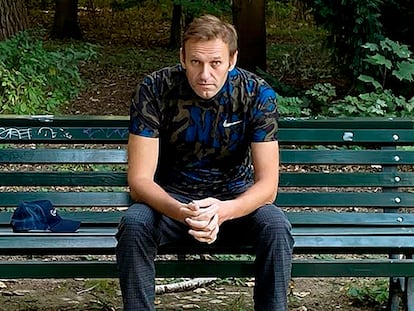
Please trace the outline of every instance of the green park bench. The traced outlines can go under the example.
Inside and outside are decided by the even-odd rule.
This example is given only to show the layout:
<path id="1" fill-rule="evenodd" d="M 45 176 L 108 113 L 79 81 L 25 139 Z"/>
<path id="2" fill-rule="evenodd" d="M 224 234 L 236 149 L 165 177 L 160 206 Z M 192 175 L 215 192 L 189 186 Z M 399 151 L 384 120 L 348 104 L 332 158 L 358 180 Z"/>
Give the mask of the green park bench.
<path id="1" fill-rule="evenodd" d="M 280 121 L 281 168 L 280 187 L 276 202 L 287 214 L 292 224 L 295 241 L 292 277 L 390 277 L 390 310 L 397 310 L 400 303 L 408 310 L 414 310 L 414 173 L 414 123 L 411 119 L 378 119 L 284 119 Z M 107 278 L 118 277 L 114 255 L 117 226 L 123 212 L 131 203 L 128 193 L 126 175 L 126 147 L 128 132 L 128 118 L 91 116 L 67 117 L 39 116 L 2 116 L 0 122 L 0 278 Z M 250 245 L 218 247 L 213 244 L 198 248 L 175 245 L 162 248 L 156 264 L 158 277 L 249 277 L 253 276 L 252 249 Z M 81 221 L 81 227 L 77 233 L 13 233 L 10 224 L 11 214 L 20 202 L 47 199 L 55 205 L 61 217 Z"/>

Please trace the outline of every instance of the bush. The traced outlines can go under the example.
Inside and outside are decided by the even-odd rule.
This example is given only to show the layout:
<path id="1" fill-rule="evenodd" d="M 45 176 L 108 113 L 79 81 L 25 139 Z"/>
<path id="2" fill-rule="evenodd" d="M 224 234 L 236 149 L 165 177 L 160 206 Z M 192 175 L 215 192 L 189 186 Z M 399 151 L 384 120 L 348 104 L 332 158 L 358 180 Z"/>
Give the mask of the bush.
<path id="1" fill-rule="evenodd" d="M 365 60 L 369 65 L 371 75 L 361 74 L 358 79 L 373 89 L 371 92 L 362 93 L 356 96 L 347 96 L 343 99 L 334 101 L 334 105 L 328 109 L 333 115 L 340 116 L 365 116 L 370 117 L 374 116 L 407 117 L 411 117 L 414 110 L 414 97 L 408 98 L 402 94 L 395 93 L 397 91 L 405 88 L 404 83 L 412 86 L 414 79 L 414 61 L 412 54 L 407 45 L 400 44 L 387 38 L 377 43 L 368 43 L 362 46 L 369 51 Z M 399 83 L 392 83 L 393 89 L 387 88 L 388 82 L 393 80 Z"/>
<path id="2" fill-rule="evenodd" d="M 350 117 L 411 117 L 414 111 L 414 96 L 406 96 L 403 92 L 409 84 L 411 90 L 414 79 L 414 60 L 408 46 L 386 38 L 378 43 L 366 43 L 361 47 L 368 51 L 364 60 L 368 65 L 367 74 L 361 74 L 358 78 L 368 91 L 365 91 L 355 95 L 349 95 L 338 99 L 335 87 L 329 83 L 317 83 L 312 88 L 297 96 L 289 95 L 278 100 L 280 115 L 294 117 L 309 116 Z M 275 86 L 277 82 L 267 78 Z"/>
<path id="3" fill-rule="evenodd" d="M 84 44 L 77 47 L 69 46 L 62 48 L 48 49 L 44 47 L 41 40 L 33 33 L 22 32 L 7 40 L 0 43 L 0 113 L 7 114 L 55 114 L 58 110 L 59 106 L 76 97 L 84 83 L 80 76 L 78 67 L 82 61 L 86 61 L 96 56 L 95 47 L 89 44 Z"/>

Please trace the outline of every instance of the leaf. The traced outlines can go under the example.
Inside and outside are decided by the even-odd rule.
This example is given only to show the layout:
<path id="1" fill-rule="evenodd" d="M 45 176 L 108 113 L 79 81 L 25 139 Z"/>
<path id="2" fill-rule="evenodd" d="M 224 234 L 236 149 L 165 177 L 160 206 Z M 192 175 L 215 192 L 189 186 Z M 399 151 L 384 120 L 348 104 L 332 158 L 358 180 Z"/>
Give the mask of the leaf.
<path id="1" fill-rule="evenodd" d="M 378 51 L 378 45 L 374 43 L 367 43 L 361 46 L 364 48 L 366 48 L 373 52 L 376 51 Z"/>
<path id="2" fill-rule="evenodd" d="M 369 63 L 375 65 L 382 65 L 386 67 L 387 69 L 391 69 L 392 65 L 391 61 L 387 59 L 382 55 L 378 54 L 377 54 L 370 56 L 365 60 Z"/>
<path id="3" fill-rule="evenodd" d="M 411 53 L 408 46 L 403 44 L 399 44 L 399 43 L 392 40 L 388 38 L 385 39 L 385 40 L 381 42 L 381 45 L 384 50 L 386 49 L 391 51 L 401 58 L 406 59 L 410 57 Z"/>
<path id="4" fill-rule="evenodd" d="M 414 69 L 414 63 L 412 62 L 404 61 L 398 64 L 398 70 L 394 70 L 393 69 L 392 74 L 396 77 L 401 81 L 404 80 L 411 81 L 409 82 L 413 81 Z"/>
<path id="5" fill-rule="evenodd" d="M 382 89 L 382 87 L 380 83 L 376 81 L 373 77 L 365 75 L 360 75 L 358 78 L 359 80 L 367 83 L 371 83 L 374 87 L 376 89 Z"/>

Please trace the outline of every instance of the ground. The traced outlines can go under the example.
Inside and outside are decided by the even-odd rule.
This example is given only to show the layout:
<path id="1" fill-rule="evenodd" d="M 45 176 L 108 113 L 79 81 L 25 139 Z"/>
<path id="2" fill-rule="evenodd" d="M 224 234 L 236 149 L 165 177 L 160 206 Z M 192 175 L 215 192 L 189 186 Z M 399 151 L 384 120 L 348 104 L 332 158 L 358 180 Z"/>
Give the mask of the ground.
<path id="1" fill-rule="evenodd" d="M 69 310 L 100 310 L 104 311 L 115 310 L 121 310 L 121 297 L 117 280 L 97 280 L 72 279 L 68 280 L 3 280 L 0 284 L 0 302 L 3 310 L 33 311 L 38 310 L 46 311 Z M 229 311 L 252 311 L 252 291 L 251 282 L 237 286 L 228 282 L 216 282 L 208 285 L 199 287 L 191 290 L 158 295 L 156 299 L 156 309 L 161 311 L 184 310 Z M 358 306 L 353 303 L 346 294 L 346 289 L 353 280 L 344 278 L 332 279 L 293 279 L 292 288 L 289 298 L 289 311 L 327 311 L 340 310 L 344 311 L 381 310 L 380 306 Z"/>

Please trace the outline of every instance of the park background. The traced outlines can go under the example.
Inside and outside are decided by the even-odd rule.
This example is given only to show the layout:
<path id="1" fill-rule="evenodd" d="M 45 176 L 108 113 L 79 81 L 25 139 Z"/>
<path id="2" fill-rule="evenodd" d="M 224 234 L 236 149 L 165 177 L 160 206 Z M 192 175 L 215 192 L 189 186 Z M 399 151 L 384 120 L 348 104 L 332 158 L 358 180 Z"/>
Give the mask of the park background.
<path id="1" fill-rule="evenodd" d="M 279 110 L 282 117 L 411 117 L 414 109 L 413 86 L 414 64 L 412 53 L 414 37 L 412 22 L 414 15 L 414 4 L 409 0 L 374 0 L 366 1 L 350 0 L 218 1 L 184 0 L 180 1 L 98 0 L 0 0 L 0 110 L 1 114 L 108 115 L 128 115 L 130 97 L 136 85 L 147 74 L 161 67 L 177 63 L 182 29 L 193 17 L 203 13 L 211 13 L 222 17 L 235 24 L 240 34 L 240 66 L 261 74 L 279 93 Z M 71 310 L 64 298 L 77 303 L 70 306 L 81 310 L 113 310 L 120 307 L 120 298 L 116 280 L 27 281 L 3 282 L 2 303 L 19 303 L 19 310 L 66 310 Z M 386 280 L 378 279 L 358 280 L 342 279 L 327 280 L 295 280 L 289 297 L 294 310 L 380 310 L 386 300 Z M 237 293 L 230 303 L 229 310 L 248 310 L 251 292 L 251 279 L 215 281 L 216 288 L 224 288 L 229 292 L 228 286 Z M 184 297 L 164 296 L 166 300 L 159 303 L 167 305 Z M 17 305 L 9 305 L 11 311 Z"/>

